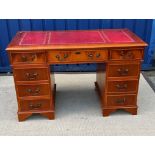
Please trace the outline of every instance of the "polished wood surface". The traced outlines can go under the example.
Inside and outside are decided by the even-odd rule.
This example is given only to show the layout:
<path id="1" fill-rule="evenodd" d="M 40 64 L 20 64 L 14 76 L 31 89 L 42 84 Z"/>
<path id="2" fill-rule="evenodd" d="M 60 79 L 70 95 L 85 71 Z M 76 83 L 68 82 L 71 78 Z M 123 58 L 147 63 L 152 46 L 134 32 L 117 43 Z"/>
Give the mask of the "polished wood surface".
<path id="1" fill-rule="evenodd" d="M 106 106 L 116 106 L 118 109 L 119 105 L 120 107 L 123 106 L 123 107 L 126 106 L 135 106 L 136 104 L 136 95 L 132 94 L 126 94 L 128 95 L 123 94 L 125 95 L 107 95 L 107 98 L 106 98 L 108 105 Z"/>
<path id="2" fill-rule="evenodd" d="M 113 60 L 133 60 L 137 59 L 141 60 L 143 56 L 143 49 L 113 49 L 115 50 L 110 50 L 110 59 Z"/>
<path id="3" fill-rule="evenodd" d="M 23 69 L 20 65 L 19 67 L 17 67 L 13 69 L 15 81 L 18 83 L 23 82 L 33 82 L 37 81 L 40 82 L 38 81 L 42 82 L 45 81 L 43 82 L 48 82 L 49 78 L 48 71 L 48 66 L 39 66 L 33 67 L 25 66 L 24 71 Z"/>
<path id="4" fill-rule="evenodd" d="M 138 88 L 138 80 L 108 80 L 107 85 L 107 92 L 110 93 L 136 93 Z"/>
<path id="5" fill-rule="evenodd" d="M 132 62 L 114 62 L 109 64 L 107 68 L 107 72 L 108 76 L 109 79 L 116 78 L 124 77 L 131 78 L 138 77 L 140 68 L 140 62 L 135 61 L 137 62 L 130 61 Z"/>
<path id="6" fill-rule="evenodd" d="M 84 50 L 79 49 L 81 50 L 52 50 L 48 52 L 48 63 L 52 64 L 61 63 L 63 64 L 68 63 L 87 63 L 85 62 L 89 63 L 94 61 L 98 62 L 102 62 L 108 59 L 108 52 L 107 50 L 99 49 L 91 50 L 93 49 L 89 50 L 85 49 L 86 50 L 82 49 Z"/>
<path id="7" fill-rule="evenodd" d="M 35 64 L 42 64 L 46 62 L 46 59 L 45 54 L 46 53 L 42 52 L 38 51 L 40 52 L 31 52 L 25 53 L 27 52 L 22 52 L 21 54 L 13 52 L 12 54 L 11 52 L 11 61 L 13 65 L 20 65 L 29 63 L 30 65 L 30 63 Z"/>
<path id="8" fill-rule="evenodd" d="M 50 96 L 50 85 L 48 83 L 44 83 L 38 84 L 35 83 L 31 84 L 22 84 L 18 85 L 17 83 L 17 92 L 19 96 L 19 97 L 23 97 L 34 96 L 32 97 L 36 96 L 34 97 L 41 96 Z"/>
<path id="9" fill-rule="evenodd" d="M 50 99 L 39 99 L 37 100 L 20 100 L 19 105 L 20 103 L 20 111 L 24 111 L 22 112 L 26 111 L 29 111 L 34 112 L 39 110 L 40 111 L 45 111 L 50 109 Z"/>
<path id="10" fill-rule="evenodd" d="M 103 116 L 107 116 L 118 109 L 122 109 L 134 115 L 137 114 L 137 97 L 140 72 L 140 65 L 144 55 L 144 49 L 147 44 L 134 34 L 126 29 L 108 29 L 106 30 L 94 30 L 64 31 L 52 31 L 18 32 L 7 48 L 10 57 L 10 61 L 12 65 L 16 91 L 18 104 L 18 117 L 19 121 L 23 121 L 34 113 L 38 113 L 50 119 L 54 119 L 55 115 L 55 95 L 56 87 L 54 77 L 54 72 L 50 75 L 49 64 L 70 64 L 93 63 L 97 63 L 97 69 L 95 86 L 100 98 Z"/>

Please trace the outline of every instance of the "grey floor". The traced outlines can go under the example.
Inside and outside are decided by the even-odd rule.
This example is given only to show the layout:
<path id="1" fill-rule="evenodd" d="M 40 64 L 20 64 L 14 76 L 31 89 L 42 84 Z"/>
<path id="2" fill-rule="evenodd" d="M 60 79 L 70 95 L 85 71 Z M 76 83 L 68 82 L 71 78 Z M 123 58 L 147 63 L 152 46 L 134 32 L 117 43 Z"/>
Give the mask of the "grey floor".
<path id="1" fill-rule="evenodd" d="M 100 105 L 98 97 L 94 89 L 94 82 L 96 78 L 95 74 L 56 74 L 55 77 L 57 85 L 56 106 L 56 120 L 48 120 L 45 118 L 38 115 L 31 117 L 24 122 L 18 122 L 16 113 L 17 111 L 17 104 L 15 92 L 14 88 L 14 84 L 12 76 L 0 76 L 0 135 L 39 135 L 37 136 L 46 135 L 68 135 L 66 136 L 73 135 L 81 136 L 84 135 L 127 135 L 155 135 L 155 93 L 143 77 L 141 74 L 138 101 L 138 115 L 134 116 L 122 111 L 118 111 L 114 113 L 108 117 L 102 117 Z"/>
<path id="2" fill-rule="evenodd" d="M 145 78 L 154 91 L 155 91 L 155 70 L 150 70 L 152 71 L 143 71 L 142 73 Z"/>

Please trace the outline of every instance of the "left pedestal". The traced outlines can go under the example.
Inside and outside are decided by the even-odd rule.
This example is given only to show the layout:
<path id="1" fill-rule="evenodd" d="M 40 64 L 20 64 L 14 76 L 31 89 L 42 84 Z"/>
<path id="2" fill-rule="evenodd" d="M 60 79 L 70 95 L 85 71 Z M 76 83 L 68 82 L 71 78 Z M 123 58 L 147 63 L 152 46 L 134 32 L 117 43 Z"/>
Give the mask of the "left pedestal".
<path id="1" fill-rule="evenodd" d="M 34 52 L 28 51 L 30 52 L 11 52 L 10 54 L 10 58 L 13 69 L 14 80 L 15 84 L 17 98 L 18 104 L 18 113 L 17 111 L 19 121 L 23 121 L 29 117 L 33 114 L 41 114 L 41 115 L 46 117 L 49 119 L 54 119 L 55 114 L 54 113 L 54 106 L 55 96 L 56 86 L 54 80 L 54 76 L 53 72 L 50 76 L 50 69 L 48 64 L 46 64 L 46 53 L 38 51 Z"/>

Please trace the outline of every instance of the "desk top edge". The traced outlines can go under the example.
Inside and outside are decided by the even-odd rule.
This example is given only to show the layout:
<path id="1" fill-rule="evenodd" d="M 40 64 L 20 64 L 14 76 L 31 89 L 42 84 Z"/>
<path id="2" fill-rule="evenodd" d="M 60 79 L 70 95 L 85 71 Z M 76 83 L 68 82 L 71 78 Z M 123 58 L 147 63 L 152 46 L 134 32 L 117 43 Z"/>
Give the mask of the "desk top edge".
<path id="1" fill-rule="evenodd" d="M 9 52 L 16 50 L 44 50 L 61 49 L 65 49 L 90 48 L 105 48 L 130 47 L 145 47 L 148 45 L 145 42 L 132 32 L 127 29 L 99 29 L 97 30 L 75 30 L 57 31 L 23 31 L 17 32 L 17 33 L 8 46 L 6 50 Z M 47 40 L 49 40 L 49 38 L 45 39 L 45 43 L 41 45 L 40 44 L 32 45 L 34 44 L 29 45 L 19 44 L 22 40 L 23 38 L 22 36 L 27 33 L 31 34 L 30 35 L 37 32 L 38 33 L 43 34 L 41 37 L 45 34 L 45 33 L 49 34 L 63 34 L 72 33 L 74 34 L 87 33 L 87 35 L 92 34 L 94 31 L 95 33 L 93 34 L 100 32 L 118 32 L 116 31 L 120 31 L 124 32 L 129 35 L 130 38 L 133 39 L 133 42 L 108 42 L 108 38 L 106 37 L 102 39 L 105 39 L 105 42 L 95 43 L 96 42 L 87 44 L 89 43 L 85 42 L 84 44 L 83 42 L 79 43 L 75 43 L 67 44 L 68 43 L 60 44 L 62 43 L 56 44 L 51 44 L 46 41 Z M 53 39 L 56 39 L 52 41 L 59 41 L 58 39 L 60 38 L 59 35 L 58 35 Z M 116 33 L 114 35 L 114 38 L 117 38 Z M 100 41 L 97 37 L 98 36 L 92 36 L 95 37 Z M 66 35 L 62 35 L 65 36 L 66 38 Z M 42 40 L 43 42 L 43 39 L 41 38 Z M 113 38 L 113 35 L 111 35 L 112 36 Z M 35 40 L 36 42 L 36 37 Z"/>

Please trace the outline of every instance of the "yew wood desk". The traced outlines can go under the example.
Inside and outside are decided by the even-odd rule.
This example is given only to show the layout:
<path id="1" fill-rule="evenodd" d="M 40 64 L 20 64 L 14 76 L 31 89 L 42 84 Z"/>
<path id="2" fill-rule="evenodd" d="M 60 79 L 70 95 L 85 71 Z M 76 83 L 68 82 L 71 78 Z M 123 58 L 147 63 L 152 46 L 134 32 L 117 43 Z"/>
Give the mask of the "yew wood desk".
<path id="1" fill-rule="evenodd" d="M 12 66 L 18 103 L 18 115 L 19 121 L 23 121 L 34 113 L 38 113 L 50 119 L 54 119 L 55 114 L 54 105 L 56 86 L 54 80 L 54 74 L 50 74 L 49 64 L 70 64 L 93 63 L 97 63 L 97 72 L 95 86 L 100 98 L 103 116 L 107 116 L 112 112 L 118 109 L 123 109 L 132 114 L 137 115 L 137 98 L 140 70 L 140 66 L 144 53 L 144 49 L 147 44 L 134 34 L 126 29 L 108 29 L 106 30 L 59 31 L 48 31 L 18 32 L 7 48 Z"/>

